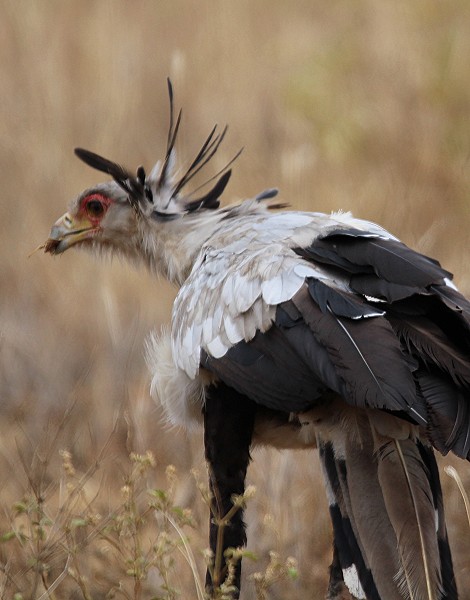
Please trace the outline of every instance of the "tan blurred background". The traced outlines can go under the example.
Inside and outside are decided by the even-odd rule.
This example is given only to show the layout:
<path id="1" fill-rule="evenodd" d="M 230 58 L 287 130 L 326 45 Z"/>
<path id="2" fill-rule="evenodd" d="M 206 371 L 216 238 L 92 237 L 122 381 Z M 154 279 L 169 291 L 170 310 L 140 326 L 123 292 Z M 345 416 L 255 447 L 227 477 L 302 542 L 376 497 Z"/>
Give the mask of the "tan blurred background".
<path id="1" fill-rule="evenodd" d="M 207 513 L 188 469 L 195 466 L 204 474 L 200 432 L 190 437 L 162 426 L 150 398 L 142 345 L 148 331 L 168 322 L 174 292 L 169 286 L 116 262 L 100 262 L 87 254 L 73 251 L 58 259 L 31 252 L 43 240 L 72 197 L 101 178 L 72 155 L 74 146 L 86 147 L 133 168 L 142 163 L 149 168 L 164 151 L 168 121 L 166 76 L 173 79 L 177 106 L 185 107 L 178 152 L 181 160 L 189 160 L 214 123 L 231 125 L 218 159 L 220 166 L 243 145 L 225 198 L 230 201 L 253 195 L 266 187 L 279 186 L 282 199 L 297 209 L 324 211 L 343 209 L 381 224 L 418 249 L 441 260 L 468 294 L 470 281 L 467 271 L 470 249 L 470 5 L 467 0 L 443 1 L 307 0 L 169 1 L 0 1 L 0 166 L 1 170 L 0 309 L 0 505 L 0 597 L 37 598 L 55 581 L 54 598 L 137 598 L 166 597 L 196 598 L 190 568 L 176 555 L 177 572 L 172 575 L 178 595 L 163 595 L 159 571 L 152 567 L 138 584 L 91 521 L 74 558 L 72 574 L 66 568 L 70 552 L 67 519 L 84 510 L 109 516 L 123 509 L 122 487 L 130 471 L 129 452 L 152 450 L 158 465 L 147 474 L 144 487 L 165 486 L 164 469 L 170 462 L 179 469 L 174 501 L 195 511 L 196 529 L 188 534 L 202 576 L 204 570 L 201 552 L 206 546 Z M 300 579 L 273 586 L 268 598 L 321 598 L 325 590 L 330 553 L 330 528 L 315 454 L 256 450 L 248 479 L 258 491 L 248 508 L 249 547 L 260 559 L 245 563 L 246 598 L 256 598 L 249 574 L 264 569 L 270 549 L 298 559 Z M 470 598 L 470 530 L 455 482 L 443 473 L 450 534 L 462 599 Z M 75 482 L 98 462 L 80 494 L 84 505 L 61 513 L 69 476 Z M 469 465 L 448 457 L 443 464 L 453 464 L 470 492 Z M 149 516 L 142 542 L 158 533 L 158 527 Z M 70 451 L 76 474 L 69 473 L 60 450 Z M 45 519 L 40 534 L 34 528 L 35 513 Z"/>

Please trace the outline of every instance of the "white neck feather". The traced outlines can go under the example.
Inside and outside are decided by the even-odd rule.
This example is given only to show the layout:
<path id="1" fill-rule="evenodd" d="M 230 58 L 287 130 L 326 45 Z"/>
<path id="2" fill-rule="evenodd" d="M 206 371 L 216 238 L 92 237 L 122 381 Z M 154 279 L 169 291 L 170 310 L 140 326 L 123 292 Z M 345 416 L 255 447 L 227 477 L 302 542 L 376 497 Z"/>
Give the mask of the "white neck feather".
<path id="1" fill-rule="evenodd" d="M 215 233 L 225 212 L 217 210 L 210 213 L 206 212 L 186 215 L 173 221 L 163 222 L 156 221 L 152 222 L 143 221 L 141 225 L 141 238 L 144 260 L 152 272 L 163 276 L 169 281 L 179 287 L 186 279 L 203 244 Z"/>
<path id="2" fill-rule="evenodd" d="M 184 214 L 173 220 L 162 221 L 143 218 L 138 221 L 136 232 L 132 239 L 128 238 L 127 251 L 128 257 L 136 259 L 139 263 L 143 259 L 145 264 L 153 273 L 163 276 L 171 283 L 179 287 L 183 284 L 189 274 L 202 247 L 220 228 L 225 227 L 229 218 L 232 224 L 234 219 L 250 217 L 252 215 L 266 214 L 272 208 L 268 202 L 260 202 L 255 198 L 222 208 Z"/>

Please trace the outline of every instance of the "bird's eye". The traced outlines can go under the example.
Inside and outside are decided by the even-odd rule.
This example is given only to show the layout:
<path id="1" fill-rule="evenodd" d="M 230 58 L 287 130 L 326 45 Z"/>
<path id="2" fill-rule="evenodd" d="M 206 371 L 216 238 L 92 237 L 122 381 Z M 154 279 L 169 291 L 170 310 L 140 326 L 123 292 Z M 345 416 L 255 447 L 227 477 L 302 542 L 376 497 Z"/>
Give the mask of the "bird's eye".
<path id="1" fill-rule="evenodd" d="M 96 219 L 103 215 L 105 209 L 102 202 L 97 199 L 92 199 L 87 202 L 86 207 L 86 211 L 89 217 Z"/>

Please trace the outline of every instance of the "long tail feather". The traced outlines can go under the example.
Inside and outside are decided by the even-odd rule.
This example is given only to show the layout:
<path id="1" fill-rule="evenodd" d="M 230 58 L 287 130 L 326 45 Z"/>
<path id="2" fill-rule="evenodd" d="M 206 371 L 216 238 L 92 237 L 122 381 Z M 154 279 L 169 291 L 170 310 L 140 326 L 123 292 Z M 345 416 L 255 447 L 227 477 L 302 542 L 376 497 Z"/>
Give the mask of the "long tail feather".
<path id="1" fill-rule="evenodd" d="M 428 480 L 429 474 L 422 461 L 416 441 L 409 439 L 404 440 L 385 438 L 375 433 L 377 447 L 378 475 L 387 511 L 398 542 L 398 553 L 402 569 L 398 581 L 404 597 L 414 600 L 437 600 L 442 597 L 442 587 L 440 557 L 436 529 L 436 517 L 432 491 Z"/>
<path id="2" fill-rule="evenodd" d="M 369 566 L 365 562 L 366 555 L 359 543 L 359 538 L 353 516 L 349 507 L 350 501 L 346 477 L 347 473 L 344 460 L 335 455 L 333 443 L 324 441 L 319 436 L 317 442 L 319 449 L 321 463 L 325 480 L 330 514 L 333 526 L 334 542 L 336 557 L 342 570 L 342 577 L 351 594 L 356 598 L 363 600 L 367 598 L 371 600 L 380 600 Z"/>
<path id="3" fill-rule="evenodd" d="M 433 565 L 431 564 L 432 560 L 428 555 L 426 540 L 426 531 L 425 533 L 426 524 L 420 513 L 419 506 L 419 500 L 415 492 L 411 474 L 402 448 L 402 444 L 398 439 L 394 441 L 406 479 L 407 484 L 410 494 L 410 498 L 413 509 L 416 515 L 416 521 L 419 537 L 421 554 L 422 558 L 425 578 L 426 590 L 430 600 L 436 599 L 435 590 L 435 586 L 432 580 L 433 579 L 431 571 Z M 439 572 L 438 563 L 434 569 Z M 409 576 L 406 580 L 410 581 Z"/>
<path id="4" fill-rule="evenodd" d="M 338 558 L 343 570 L 343 578 L 351 593 L 361 590 L 367 600 L 378 598 L 383 600 L 457 600 L 457 593 L 445 523 L 439 473 L 432 448 L 424 445 L 416 436 L 417 427 L 391 415 L 375 410 L 353 410 L 339 399 L 318 412 L 317 437 L 327 490 Z"/>

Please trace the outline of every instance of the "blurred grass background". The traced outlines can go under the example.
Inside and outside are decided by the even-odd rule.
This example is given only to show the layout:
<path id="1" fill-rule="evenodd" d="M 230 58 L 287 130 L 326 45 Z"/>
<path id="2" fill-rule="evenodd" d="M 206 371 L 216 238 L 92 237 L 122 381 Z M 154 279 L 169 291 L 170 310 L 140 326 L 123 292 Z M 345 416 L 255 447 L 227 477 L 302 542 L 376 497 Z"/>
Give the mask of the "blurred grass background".
<path id="1" fill-rule="evenodd" d="M 201 437 L 163 428 L 148 394 L 148 376 L 142 355 L 146 332 L 168 322 L 174 289 L 116 262 L 102 263 L 73 251 L 56 260 L 30 252 L 43 241 L 72 196 L 101 177 L 74 158 L 72 148 L 81 145 L 133 168 L 141 163 L 149 168 L 164 151 L 168 120 L 166 76 L 173 79 L 177 105 L 185 108 L 179 145 L 180 159 L 189 159 L 214 123 L 230 123 L 229 136 L 217 160 L 222 164 L 244 145 L 226 196 L 231 202 L 276 185 L 293 208 L 326 211 L 344 209 L 381 224 L 418 249 L 441 260 L 464 292 L 470 293 L 467 270 L 470 241 L 470 6 L 467 0 L 443 1 L 305 0 L 212 1 L 17 1 L 0 0 L 0 163 L 1 167 L 0 310 L 0 470 L 2 486 L 0 497 L 0 597 L 38 598 L 54 580 L 59 582 L 51 598 L 151 598 L 163 583 L 157 570 L 150 567 L 139 583 L 122 555 L 115 555 L 91 518 L 78 542 L 72 575 L 64 571 L 70 550 L 70 522 L 80 514 L 116 515 L 124 510 L 123 487 L 132 469 L 131 452 L 153 452 L 157 466 L 146 472 L 142 488 L 165 486 L 165 466 L 175 464 L 179 474 L 173 501 L 193 509 L 196 527 L 189 535 L 201 575 L 205 571 L 200 553 L 206 546 L 207 514 L 189 470 L 195 466 L 204 476 Z M 266 565 L 269 549 L 298 559 L 300 578 L 294 583 L 281 582 L 271 590 L 269 598 L 320 598 L 325 591 L 330 554 L 330 529 L 316 454 L 257 450 L 248 477 L 258 490 L 247 511 L 249 546 L 259 557 L 258 562 L 245 561 L 245 577 Z M 470 598 L 470 532 L 456 484 L 443 473 L 450 536 L 462 598 Z M 178 556 L 173 581 L 183 599 L 196 597 L 190 570 Z M 90 468 L 77 505 L 64 511 L 64 496 Z M 448 457 L 442 464 L 454 464 L 470 491 L 469 465 Z M 158 537 L 158 523 L 148 516 L 142 539 Z M 70 452 L 75 471 L 69 471 L 61 449 Z M 244 598 L 255 598 L 252 584 L 247 583 Z"/>

